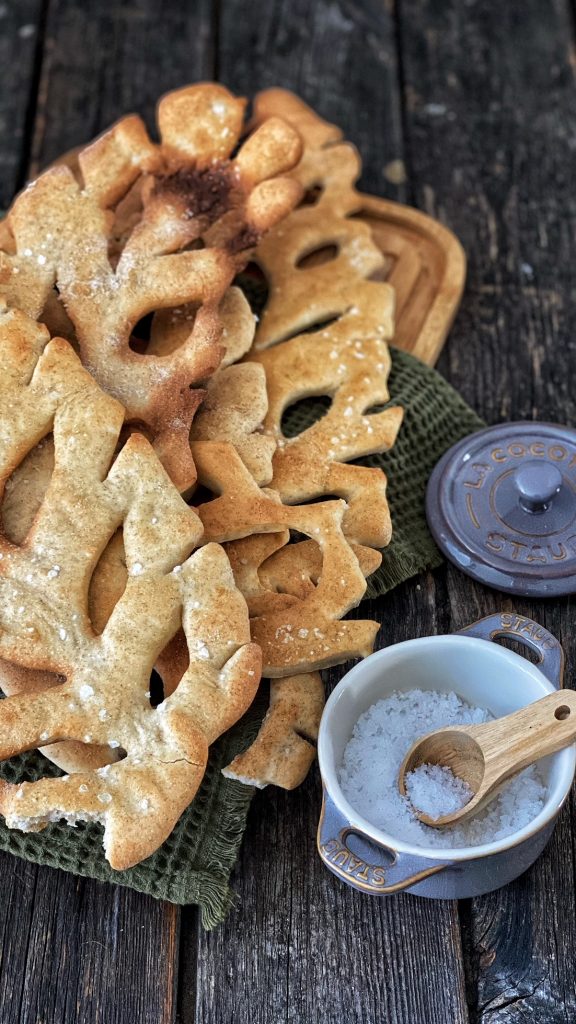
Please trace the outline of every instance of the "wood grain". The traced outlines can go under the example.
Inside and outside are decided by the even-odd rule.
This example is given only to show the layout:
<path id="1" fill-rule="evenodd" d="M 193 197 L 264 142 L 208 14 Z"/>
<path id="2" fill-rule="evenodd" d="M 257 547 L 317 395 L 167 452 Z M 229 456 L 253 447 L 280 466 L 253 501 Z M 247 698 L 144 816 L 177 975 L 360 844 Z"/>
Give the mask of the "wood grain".
<path id="1" fill-rule="evenodd" d="M 429 365 L 436 363 L 458 310 L 465 282 L 466 258 L 458 239 L 439 222 L 413 208 L 373 196 L 365 195 L 361 197 L 362 207 L 357 216 L 369 224 L 376 242 L 386 258 L 387 271 L 386 280 L 395 288 L 395 316 L 394 345 L 410 353 Z"/>
<path id="2" fill-rule="evenodd" d="M 241 858 L 232 882 L 241 902 L 222 927 L 210 933 L 193 934 L 184 911 L 182 921 L 183 957 L 195 961 L 194 987 L 182 978 L 179 1007 L 181 1023 L 249 1021 L 253 1024 L 270 1024 L 277 1021 L 346 1021 L 371 1024 L 376 1021 L 437 1024 L 468 1022 L 458 916 L 454 903 L 427 901 L 404 895 L 383 900 L 366 898 L 338 882 L 323 867 L 315 851 L 315 836 L 320 807 L 320 782 L 315 768 L 302 787 L 291 794 L 268 788 L 254 799 Z M 444 631 L 443 616 L 439 618 L 433 579 L 421 584 L 398 587 L 387 604 L 389 615 L 378 641 L 380 646 L 424 632 Z M 382 615 L 381 601 L 363 605 L 363 613 Z M 344 668 L 328 672 L 331 686 L 342 676 Z M 429 983 L 421 983 L 424 970 Z"/>
<path id="3" fill-rule="evenodd" d="M 367 1024 L 377 1021 L 424 1021 L 436 1024 L 466 1020 L 462 969 L 446 956 L 446 947 L 459 946 L 458 926 L 450 905 L 421 901 L 408 896 L 369 900 L 344 886 L 325 870 L 316 855 L 314 835 L 310 835 L 311 811 L 316 820 L 319 812 L 319 781 L 315 771 L 304 787 L 290 796 L 267 793 L 258 796 L 252 809 L 249 832 L 236 879 L 242 905 L 224 927 L 206 936 L 203 955 L 198 958 L 198 985 L 197 1020 L 248 1021 L 259 1024 L 281 1021 L 352 1021 Z M 426 963 L 433 991 L 422 984 L 422 964 Z"/>
<path id="4" fill-rule="evenodd" d="M 25 177 L 35 110 L 39 68 L 42 53 L 46 0 L 22 0 L 18 4 L 4 2 L 0 4 L 0 66 L 2 70 L 3 86 L 0 90 L 0 215 L 6 210 L 15 192 L 22 184 Z"/>
<path id="5" fill-rule="evenodd" d="M 571 383 L 576 369 L 576 298 L 573 281 L 576 199 L 570 180 L 574 159 L 571 141 L 576 129 L 575 88 L 570 49 L 573 33 L 567 4 L 555 2 L 545 8 L 535 0 L 518 5 L 441 3 L 401 0 L 398 29 L 406 97 L 406 145 L 410 155 L 410 174 L 418 206 L 439 217 L 462 239 L 468 258 L 468 279 L 463 304 L 438 366 L 488 421 L 529 418 L 575 423 Z M 473 1024 L 509 1024 L 531 1020 L 566 1022 L 576 1015 L 576 959 L 574 955 L 574 871 L 573 808 L 568 807 L 544 856 L 529 872 L 508 888 L 461 906 L 469 1006 Z M 482 614 L 512 608 L 539 621 L 559 637 L 566 651 L 570 686 L 576 652 L 573 626 L 575 598 L 528 602 L 499 595 L 451 569 L 436 574 L 445 579 L 450 629 L 456 629 Z"/>
<path id="6" fill-rule="evenodd" d="M 364 158 L 363 189 L 399 201 L 411 201 L 458 233 L 469 257 L 469 287 L 439 366 L 488 421 L 528 417 L 574 422 L 573 384 L 576 366 L 576 293 L 573 282 L 576 199 L 573 185 L 576 106 L 570 47 L 574 36 L 568 0 L 512 0 L 510 4 L 447 0 L 388 0 L 265 0 L 183 3 L 146 0 L 88 5 L 79 0 L 51 0 L 44 30 L 42 0 L 0 4 L 0 56 L 5 70 L 0 98 L 2 207 L 25 178 L 30 147 L 35 170 L 128 110 L 139 109 L 150 119 L 157 94 L 218 69 L 224 82 L 247 94 L 277 83 L 294 89 L 356 142 Z M 353 1024 L 522 1024 L 529 1021 L 564 1024 L 576 1018 L 576 930 L 574 810 L 567 807 L 545 855 L 530 871 L 504 890 L 457 906 L 404 896 L 372 901 L 348 890 L 322 868 L 313 849 L 319 802 L 317 777 L 293 794 L 265 791 L 256 798 L 234 884 L 242 903 L 220 930 L 199 934 L 194 910 L 182 914 L 178 1008 L 179 1023 L 349 1021 Z M 87 882 L 3 856 L 4 899 L 0 905 L 0 1019 L 3 1024 L 120 1024 L 174 1022 L 179 912 L 132 892 Z M 459 628 L 483 614 L 513 607 L 541 622 L 562 640 L 568 657 L 568 682 L 575 663 L 574 598 L 532 603 L 502 597 L 450 568 L 402 586 L 366 612 L 384 620 L 380 644 Z"/>
<path id="7" fill-rule="evenodd" d="M 182 920 L 183 958 L 197 964 L 197 973 L 183 977 L 179 995 L 179 1015 L 183 1024 L 247 1020 L 259 1024 L 288 1020 L 334 1022 L 338 1021 L 447 1024 L 468 1021 L 457 909 L 453 903 L 432 903 L 406 896 L 369 901 L 343 886 L 325 872 L 315 853 L 315 834 L 319 811 L 319 781 L 313 776 L 293 795 L 270 790 L 256 796 L 235 882 L 241 900 L 237 911 L 215 933 L 197 933 L 185 910 Z M 252 2 L 248 19 L 241 4 L 227 1 L 220 11 L 218 65 L 221 79 L 235 91 L 253 92 L 278 83 L 300 93 L 322 116 L 336 121 L 368 157 L 362 182 L 367 185 L 377 182 L 380 191 L 405 198 L 403 186 L 393 188 L 383 176 L 385 157 L 402 152 L 393 22 L 378 3 L 317 3 L 312 10 L 302 0 L 296 3 Z M 389 620 L 382 644 L 435 630 L 436 609 L 413 587 L 398 589 L 386 603 Z M 423 963 L 432 976 L 431 985 L 421 985 Z M 342 673 L 332 672 L 332 682 Z M 427 615 L 417 614 L 422 605 Z"/>
<path id="8" fill-rule="evenodd" d="M 87 142 L 122 115 L 136 111 L 153 127 L 155 102 L 163 93 L 192 81 L 213 77 L 214 46 L 211 0 L 198 0 L 193 4 L 145 0 L 119 4 L 108 0 L 87 6 L 83 0 L 52 0 L 46 27 L 46 39 L 30 170 L 31 177 L 67 150 Z"/>
<path id="9" fill-rule="evenodd" d="M 362 154 L 368 155 L 360 182 L 365 191 L 401 202 L 409 200 L 405 179 L 398 69 L 393 21 L 381 0 L 316 0 L 312 5 L 306 0 L 251 0 L 249 7 L 240 0 L 226 0 L 220 5 L 217 64 L 220 79 L 233 90 L 249 96 L 265 88 L 280 86 L 294 90 L 324 118 L 339 125 L 347 138 L 356 144 Z"/>
<path id="10" fill-rule="evenodd" d="M 131 891 L 84 880 L 1 856 L 5 897 L 0 903 L 0 928 L 4 937 L 0 967 L 0 1022 L 23 1024 L 174 1024 L 178 965 L 179 909 Z M 1 150 L 9 156 L 12 178 L 5 178 L 7 204 L 16 186 L 64 151 L 88 140 L 124 113 L 137 109 L 152 125 L 154 104 L 161 93 L 192 80 L 212 77 L 213 54 L 211 2 L 202 0 L 193 6 L 149 0 L 119 5 L 108 0 L 89 7 L 80 0 L 51 0 L 44 32 L 44 45 L 38 83 L 34 78 L 30 61 L 26 62 L 23 46 L 33 47 L 35 35 L 27 35 L 10 49 L 4 36 L 0 44 L 0 56 L 11 54 L 19 77 L 12 82 L 4 78 L 0 114 L 20 88 L 23 98 L 38 85 L 38 94 L 24 100 L 35 115 L 25 138 L 26 112 L 24 101 L 11 107 L 11 127 L 19 143 Z M 41 10 L 41 5 L 26 1 L 10 5 L 10 17 L 17 29 Z M 27 167 L 29 142 L 32 148 L 32 165 Z"/>
<path id="11" fill-rule="evenodd" d="M 123 888 L 88 882 L 63 872 L 42 868 L 2 854 L 3 899 L 0 904 L 1 969 L 0 974 L 0 1018 L 3 1024 L 61 1024 L 78 1021 L 102 1024 L 133 1021 L 142 1024 L 172 1024 L 177 961 L 178 909 Z"/>

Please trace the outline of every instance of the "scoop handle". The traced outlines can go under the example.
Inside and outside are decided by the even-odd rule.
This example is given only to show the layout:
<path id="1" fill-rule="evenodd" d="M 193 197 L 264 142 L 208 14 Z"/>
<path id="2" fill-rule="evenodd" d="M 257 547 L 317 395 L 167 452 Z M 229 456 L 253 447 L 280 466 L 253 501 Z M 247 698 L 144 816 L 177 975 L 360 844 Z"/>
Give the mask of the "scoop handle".
<path id="1" fill-rule="evenodd" d="M 539 657 L 539 669 L 556 688 L 561 688 L 563 684 L 564 666 L 565 660 L 563 650 L 558 640 L 544 627 L 531 619 L 513 612 L 500 612 L 484 617 L 459 631 L 459 635 L 470 636 L 481 639 L 493 641 L 501 637 L 509 637 L 536 652 Z"/>
<path id="2" fill-rule="evenodd" d="M 482 725 L 466 727 L 461 731 L 468 733 L 480 746 L 484 757 L 484 774 L 481 786 L 482 796 L 486 795 L 508 778 L 534 762 L 571 744 L 576 738 L 576 692 L 569 690 L 560 690 L 530 704 L 511 714 Z"/>

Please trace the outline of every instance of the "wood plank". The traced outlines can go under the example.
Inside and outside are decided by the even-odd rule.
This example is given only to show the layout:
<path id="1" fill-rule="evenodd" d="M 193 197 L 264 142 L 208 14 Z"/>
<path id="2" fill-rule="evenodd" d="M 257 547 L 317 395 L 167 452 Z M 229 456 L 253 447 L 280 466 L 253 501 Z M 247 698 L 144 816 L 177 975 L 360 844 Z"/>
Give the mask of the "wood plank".
<path id="1" fill-rule="evenodd" d="M 361 180 L 362 190 L 402 202 L 406 201 L 407 187 L 404 177 L 404 155 L 393 20 L 382 8 L 382 0 L 341 0 L 337 3 L 321 0 L 311 5 L 307 0 L 251 0 L 248 18 L 246 5 L 240 0 L 224 0 L 220 14 L 217 63 L 220 79 L 231 88 L 248 96 L 264 88 L 280 86 L 294 90 L 323 117 L 341 126 L 347 138 L 357 145 L 364 159 L 364 170 Z"/>
<path id="2" fill-rule="evenodd" d="M 572 273 L 575 254 L 576 200 L 568 167 L 573 167 L 572 142 L 576 129 L 575 84 L 569 55 L 572 29 L 567 3 L 548 4 L 545 14 L 537 0 L 508 5 L 403 0 L 399 27 L 407 100 L 406 124 L 411 176 L 418 205 L 441 218 L 463 240 L 469 261 L 468 285 L 463 304 L 439 367 L 488 421 L 529 418 L 573 423 L 574 409 L 571 383 L 576 369 L 576 303 Z M 461 906 L 471 1019 L 479 1024 L 509 1024 L 526 1020 L 567 1021 L 576 1015 L 576 995 L 573 807 L 567 807 L 548 849 L 535 867 L 510 887 Z M 574 598 L 528 602 L 496 594 L 450 568 L 446 577 L 451 629 L 497 609 L 512 608 L 543 623 L 562 640 L 567 656 L 569 685 L 576 652 L 573 627 Z"/>
<path id="3" fill-rule="evenodd" d="M 184 978 L 178 1006 L 182 1024 L 231 1024 L 236 1021 L 264 1024 L 281 1020 L 337 1022 L 408 1024 L 413 1021 L 439 1024 L 468 1022 L 458 920 L 454 903 L 430 901 L 404 895 L 372 900 L 346 887 L 325 870 L 315 851 L 315 835 L 320 807 L 320 785 L 316 767 L 301 788 L 290 794 L 270 788 L 256 796 L 233 885 L 241 902 L 222 927 L 200 935 L 197 948 L 189 935 L 186 910 L 182 918 L 183 955 L 197 962 L 197 989 L 187 992 Z M 434 579 L 428 576 L 419 584 L 400 587 L 389 597 L 381 645 L 406 639 L 418 633 L 444 631 L 444 592 L 438 595 Z M 363 613 L 382 615 L 382 602 L 363 605 Z M 344 668 L 329 672 L 332 683 L 343 674 Z"/>
<path id="4" fill-rule="evenodd" d="M 182 1024 L 247 1020 L 259 1024 L 273 1020 L 374 1021 L 402 1022 L 426 1020 L 430 1024 L 468 1021 L 456 904 L 434 904 L 407 896 L 371 901 L 344 887 L 324 870 L 314 849 L 319 810 L 319 783 L 315 773 L 293 795 L 270 789 L 256 797 L 235 882 L 241 903 L 224 926 L 210 934 L 190 935 L 186 911 L 182 917 L 183 957 L 197 963 L 197 985 L 183 975 L 179 1005 Z M 233 89 L 248 94 L 276 84 L 297 90 L 322 116 L 336 121 L 359 147 L 364 158 L 363 187 L 397 199 L 406 197 L 406 187 L 387 181 L 383 168 L 391 159 L 403 157 L 403 149 L 393 22 L 378 0 L 336 4 L 323 0 L 311 7 L 304 1 L 251 3 L 248 19 L 243 4 L 227 1 L 220 12 L 218 61 L 219 77 Z M 436 612 L 431 601 L 413 587 L 399 589 L 386 606 L 390 617 L 383 643 L 434 630 Z M 430 970 L 432 984 L 422 985 L 422 963 Z M 343 670 L 329 673 L 334 682 Z"/>
<path id="5" fill-rule="evenodd" d="M 25 1024 L 75 1024 L 79 1021 L 101 1024 L 173 1024 L 178 967 L 179 909 L 131 891 L 85 880 L 2 856 L 5 895 L 0 907 L 0 934 L 4 936 L 0 966 L 0 1018 Z M 52 0 L 46 25 L 46 36 L 33 138 L 32 174 L 67 149 L 86 141 L 124 113 L 137 110 L 152 122 L 155 101 L 163 92 L 196 79 L 212 76 L 212 20 L 210 0 L 202 0 L 191 7 L 159 0 L 137 0 L 127 5 L 105 0 L 88 11 L 82 0 Z M 33 0 L 24 0 L 18 7 L 17 23 L 32 21 Z M 12 115 L 12 130 L 26 121 L 22 104 Z M 6 182 L 7 202 L 17 182 L 16 172 Z M 22 82 L 32 81 L 30 68 L 22 58 Z M 0 55 L 12 53 L 2 41 Z"/>
<path id="6" fill-rule="evenodd" d="M 45 0 L 22 0 L 17 4 L 6 2 L 0 3 L 0 66 L 4 70 L 0 84 L 0 215 L 8 206 L 14 193 L 23 182 L 27 162 L 36 97 L 37 79 L 43 38 Z"/>
<path id="7" fill-rule="evenodd" d="M 144 1024 L 172 1024 L 177 961 L 178 909 L 127 889 L 89 882 L 52 869 L 39 867 L 2 854 L 3 899 L 0 908 L 1 965 L 0 986 L 2 1020 L 28 1024 L 88 1021 L 92 1024 L 123 1024 L 134 1021 Z"/>
<path id="8" fill-rule="evenodd" d="M 192 5 L 156 0 L 136 0 L 122 5 L 108 0 L 93 6 L 88 14 L 84 0 L 53 0 L 47 24 L 45 57 L 40 89 L 40 104 L 35 130 L 31 170 L 32 175 L 66 150 L 88 141 L 123 114 L 136 111 L 144 116 L 149 126 L 153 126 L 155 102 L 165 92 L 193 81 L 213 77 L 212 0 L 200 0 Z"/>

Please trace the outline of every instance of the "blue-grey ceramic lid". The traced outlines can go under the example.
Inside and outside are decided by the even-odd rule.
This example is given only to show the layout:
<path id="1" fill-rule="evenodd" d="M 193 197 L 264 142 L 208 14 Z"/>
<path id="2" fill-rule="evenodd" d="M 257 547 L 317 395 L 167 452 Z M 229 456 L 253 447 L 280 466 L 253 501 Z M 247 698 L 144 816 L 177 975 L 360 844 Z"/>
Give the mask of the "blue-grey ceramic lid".
<path id="1" fill-rule="evenodd" d="M 465 438 L 446 452 L 433 471 L 427 487 L 426 506 L 429 527 L 436 542 L 445 555 L 467 574 L 502 591 L 523 595 L 552 596 L 576 592 L 576 431 L 562 425 L 528 422 L 517 422 L 488 428 Z"/>

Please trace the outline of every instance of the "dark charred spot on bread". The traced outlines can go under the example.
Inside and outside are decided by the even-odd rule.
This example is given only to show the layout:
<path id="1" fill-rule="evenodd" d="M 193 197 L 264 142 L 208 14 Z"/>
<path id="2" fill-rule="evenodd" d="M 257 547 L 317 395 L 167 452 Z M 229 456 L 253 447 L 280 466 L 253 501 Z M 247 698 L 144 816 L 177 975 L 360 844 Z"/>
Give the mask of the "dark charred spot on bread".
<path id="1" fill-rule="evenodd" d="M 230 206 L 233 183 L 231 165 L 227 162 L 217 162 L 203 168 L 189 168 L 181 169 L 172 174 L 159 179 L 155 186 L 153 194 L 157 196 L 163 196 L 180 200 L 185 205 L 185 214 L 190 218 L 202 216 L 207 217 L 212 222 L 224 215 Z"/>
<path id="2" fill-rule="evenodd" d="M 233 255 L 255 247 L 258 243 L 260 239 L 260 235 L 252 226 L 244 226 L 227 244 L 228 251 Z"/>

